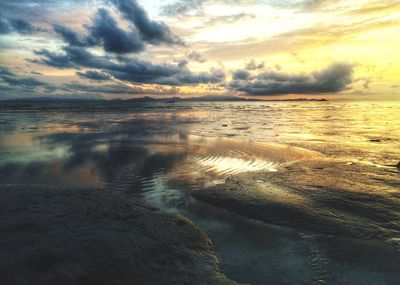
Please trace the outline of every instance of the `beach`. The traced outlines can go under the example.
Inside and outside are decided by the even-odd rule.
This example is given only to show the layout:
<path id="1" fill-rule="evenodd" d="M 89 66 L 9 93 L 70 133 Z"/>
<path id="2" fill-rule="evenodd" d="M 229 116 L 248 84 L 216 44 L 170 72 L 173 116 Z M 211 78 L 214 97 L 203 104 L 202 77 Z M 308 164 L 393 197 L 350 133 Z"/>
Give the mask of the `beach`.
<path id="1" fill-rule="evenodd" d="M 396 284 L 400 277 L 400 179 L 398 167 L 400 136 L 398 112 L 400 105 L 381 102 L 233 102 L 224 103 L 200 102 L 114 104 L 75 102 L 26 104 L 9 102 L 0 106 L 0 156 L 1 214 L 8 217 L 0 222 L 1 268 L 7 284 L 111 284 L 126 284 L 135 280 L 134 284 L 364 284 Z"/>

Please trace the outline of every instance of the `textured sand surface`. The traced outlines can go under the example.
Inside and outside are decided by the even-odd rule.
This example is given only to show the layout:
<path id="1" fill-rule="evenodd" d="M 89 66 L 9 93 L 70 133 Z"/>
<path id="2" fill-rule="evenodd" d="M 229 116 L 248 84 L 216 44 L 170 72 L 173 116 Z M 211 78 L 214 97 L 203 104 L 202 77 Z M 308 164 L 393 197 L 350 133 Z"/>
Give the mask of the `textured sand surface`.
<path id="1" fill-rule="evenodd" d="M 181 216 L 158 213 L 154 208 L 143 204 L 139 201 L 102 190 L 57 188 L 45 186 L 0 186 L 0 283 L 4 285 L 31 284 L 74 284 L 78 285 L 103 284 L 238 284 L 227 279 L 219 270 L 217 258 L 213 254 L 210 241 L 207 236 L 189 221 Z"/>
<path id="2" fill-rule="evenodd" d="M 192 193 L 196 198 L 254 219 L 274 224 L 304 229 L 327 234 L 367 239 L 374 238 L 394 239 L 400 237 L 400 177 L 397 168 L 381 168 L 371 165 L 355 164 L 318 160 L 304 160 L 283 167 L 277 172 L 267 172 L 249 173 L 230 177 L 224 184 Z"/>

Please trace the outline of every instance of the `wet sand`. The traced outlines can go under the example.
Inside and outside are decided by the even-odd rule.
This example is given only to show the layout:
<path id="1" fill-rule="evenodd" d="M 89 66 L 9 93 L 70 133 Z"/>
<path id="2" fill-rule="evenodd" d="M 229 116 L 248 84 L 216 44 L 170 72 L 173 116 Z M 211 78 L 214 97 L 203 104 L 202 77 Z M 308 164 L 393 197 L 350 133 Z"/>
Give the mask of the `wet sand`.
<path id="1" fill-rule="evenodd" d="M 1 285 L 41 284 L 57 285 L 124 284 L 200 284 L 233 285 L 238 283 L 229 280 L 220 272 L 218 261 L 213 252 L 211 242 L 204 233 L 184 217 L 174 214 L 163 214 L 141 201 L 101 190 L 41 186 L 0 186 L 0 265 Z"/>
<path id="2" fill-rule="evenodd" d="M 40 108 L 16 112 L 13 107 L 1 113 L 0 126 L 3 135 L 0 140 L 0 183 L 7 193 L 10 184 L 25 184 L 19 195 L 2 194 L 0 203 L 17 226 L 8 225 L 6 220 L 0 221 L 1 272 L 5 277 L 28 278 L 46 284 L 64 284 L 60 281 L 91 284 L 97 275 L 106 280 L 112 275 L 121 276 L 121 284 L 131 278 L 138 284 L 198 283 L 208 279 L 207 284 L 225 284 L 230 282 L 220 272 L 237 282 L 255 285 L 275 284 L 368 284 L 397 285 L 400 278 L 399 195 L 399 171 L 394 167 L 376 167 L 397 164 L 399 156 L 398 107 L 379 104 L 374 107 L 349 103 L 309 104 L 269 104 L 199 104 L 177 104 L 175 108 L 151 105 L 123 108 L 118 112 L 103 105 L 99 108 L 75 106 L 44 110 Z M 85 187 L 102 189 L 87 202 L 74 192 Z M 196 225 L 182 226 L 173 222 L 178 213 L 190 219 Z M 31 253 L 30 245 L 34 248 L 61 248 L 47 253 Z M 60 191 L 46 199 L 43 191 L 49 187 Z M 140 216 L 136 219 L 119 218 L 132 211 Z M 38 271 L 31 263 L 32 257 L 35 263 L 46 264 Z M 213 242 L 213 252 L 199 226 Z M 98 271 L 93 264 L 105 264 Z M 135 276 L 128 276 L 125 270 L 135 272 Z M 36 224 L 44 225 L 45 230 L 37 229 Z M 142 199 L 153 206 L 143 206 Z M 51 241 L 47 245 L 40 238 Z"/>
<path id="3" fill-rule="evenodd" d="M 216 251 L 221 261 L 223 271 L 231 278 L 237 281 L 245 281 L 251 284 L 264 284 L 267 279 L 272 284 L 370 284 L 397 285 L 400 275 L 400 174 L 396 167 L 384 168 L 362 164 L 350 164 L 327 159 L 310 160 L 306 159 L 278 166 L 277 172 L 248 172 L 229 177 L 224 184 L 215 185 L 192 193 L 195 198 L 248 219 L 248 225 L 225 233 L 223 238 L 210 234 L 217 246 Z M 234 244 L 227 245 L 227 241 Z"/>
<path id="4" fill-rule="evenodd" d="M 226 179 L 225 183 L 191 193 L 195 198 L 217 206 L 254 219 L 269 223 L 308 230 L 318 233 L 364 239 L 378 239 L 395 240 L 400 237 L 400 180 L 399 171 L 395 168 L 382 168 L 371 165 L 346 163 L 325 159 L 327 160 L 303 160 L 280 166 L 277 172 L 259 172 L 240 174 Z"/>

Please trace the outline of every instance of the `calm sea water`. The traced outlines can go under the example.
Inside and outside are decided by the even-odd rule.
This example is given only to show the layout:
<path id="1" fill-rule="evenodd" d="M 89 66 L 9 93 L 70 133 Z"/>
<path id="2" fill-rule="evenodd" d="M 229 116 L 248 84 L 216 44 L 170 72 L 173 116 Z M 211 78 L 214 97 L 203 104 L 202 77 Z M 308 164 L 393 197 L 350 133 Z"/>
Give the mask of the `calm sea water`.
<path id="1" fill-rule="evenodd" d="M 214 242 L 215 250 L 221 261 L 221 268 L 230 277 L 240 282 L 255 284 L 400 284 L 400 253 L 397 248 L 384 242 L 325 237 L 292 229 L 265 224 L 250 220 L 197 201 L 191 197 L 190 190 L 199 190 L 210 185 L 223 182 L 226 177 L 248 171 L 275 171 L 282 160 L 264 149 L 265 144 L 298 147 L 317 152 L 333 159 L 382 166 L 393 166 L 400 161 L 400 102 L 244 102 L 226 103 L 218 102 L 152 103 L 117 103 L 107 104 L 99 102 L 39 103 L 5 103 L 0 105 L 0 184 L 45 184 L 103 188 L 109 191 L 119 191 L 140 197 L 165 211 L 182 213 L 190 218 L 206 232 Z"/>

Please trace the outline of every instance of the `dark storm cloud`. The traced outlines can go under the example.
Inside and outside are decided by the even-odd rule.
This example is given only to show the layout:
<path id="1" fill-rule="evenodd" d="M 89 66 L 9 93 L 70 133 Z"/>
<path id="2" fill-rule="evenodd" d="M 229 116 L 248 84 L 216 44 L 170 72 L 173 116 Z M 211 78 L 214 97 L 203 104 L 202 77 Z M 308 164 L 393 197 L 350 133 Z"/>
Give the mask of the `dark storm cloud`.
<path id="1" fill-rule="evenodd" d="M 102 63 L 97 62 L 94 56 L 84 48 L 71 46 L 67 46 L 63 48 L 64 53 L 60 53 L 52 52 L 46 49 L 35 51 L 35 54 L 41 56 L 41 59 L 30 60 L 35 63 L 39 63 L 58 68 L 79 68 L 80 66 L 91 67 L 96 67 Z"/>
<path id="2" fill-rule="evenodd" d="M 138 33 L 134 30 L 126 31 L 120 28 L 117 22 L 106 9 L 99 9 L 94 18 L 92 26 L 88 27 L 88 35 L 83 36 L 68 28 L 60 25 L 53 25 L 54 31 L 61 36 L 64 41 L 71 46 L 80 47 L 84 47 L 103 46 L 104 51 L 121 54 L 126 53 L 140 52 L 140 51 L 144 50 L 144 45 Z"/>
<path id="3" fill-rule="evenodd" d="M 10 19 L 9 21 L 14 31 L 15 31 L 22 34 L 31 34 L 37 31 L 40 31 L 40 29 L 34 28 L 31 24 L 24 20 L 20 19 Z"/>
<path id="4" fill-rule="evenodd" d="M 250 76 L 250 72 L 249 72 L 246 70 L 236 70 L 238 71 L 234 71 L 232 75 L 233 80 L 247 80 Z"/>
<path id="5" fill-rule="evenodd" d="M 7 18 L 2 14 L 0 12 L 0 34 L 5 34 L 16 33 L 29 35 L 34 33 L 37 32 L 41 32 L 45 30 L 35 27 L 34 27 L 28 22 L 24 20 L 20 19 Z"/>
<path id="6" fill-rule="evenodd" d="M 109 74 L 102 72 L 91 70 L 90 71 L 82 72 L 77 72 L 77 73 L 80 77 L 92 80 L 99 81 L 106 81 L 111 79 L 111 77 Z"/>
<path id="7" fill-rule="evenodd" d="M 47 83 L 40 81 L 34 78 L 21 78 L 13 77 L 5 75 L 0 75 L 0 77 L 3 81 L 11 86 L 23 87 L 28 88 L 35 88 L 41 86 L 45 86 L 48 84 Z"/>
<path id="8" fill-rule="evenodd" d="M 180 73 L 181 68 L 177 65 L 165 64 L 155 64 L 150 62 L 144 61 L 137 59 L 133 59 L 117 64 L 109 64 L 106 66 L 104 66 L 104 71 L 105 70 L 116 78 L 120 80 L 128 81 L 134 83 L 156 83 L 164 78 L 168 78 L 173 77 Z"/>
<path id="9" fill-rule="evenodd" d="M 235 80 L 248 80 L 251 76 L 250 70 L 251 71 L 263 70 L 265 66 L 264 62 L 257 63 L 254 59 L 252 59 L 246 63 L 244 69 L 240 69 L 233 72 L 232 75 L 232 79 Z"/>
<path id="10" fill-rule="evenodd" d="M 8 85 L 0 85 L 0 91 L 14 91 L 15 89 Z M 0 94 L 1 96 L 1 92 Z"/>
<path id="11" fill-rule="evenodd" d="M 54 24 L 53 27 L 54 31 L 61 36 L 63 40 L 67 43 L 72 46 L 79 46 L 83 47 L 88 45 L 89 44 L 86 38 L 84 38 L 80 35 L 74 31 L 64 26 L 56 24 Z"/>
<path id="12" fill-rule="evenodd" d="M 98 56 L 94 55 L 85 48 L 81 47 L 71 46 L 66 46 L 62 48 L 63 52 L 53 52 L 46 49 L 35 51 L 35 54 L 42 57 L 35 59 L 31 60 L 32 62 L 46 65 L 58 68 L 78 68 L 84 67 L 102 69 L 112 68 L 119 65 L 113 61 L 114 57 L 107 56 Z"/>
<path id="13" fill-rule="evenodd" d="M 353 66 L 345 63 L 335 63 L 322 70 L 308 74 L 290 74 L 274 71 L 270 71 L 262 72 L 256 75 L 251 75 L 246 78 L 237 74 L 234 73 L 234 77 L 230 84 L 230 88 L 236 91 L 242 92 L 248 95 L 273 95 L 296 94 L 308 94 L 335 93 L 345 90 L 353 81 Z"/>
<path id="14" fill-rule="evenodd" d="M 162 23 L 150 20 L 147 14 L 135 1 L 121 0 L 106 0 L 114 4 L 120 13 L 131 25 L 125 29 L 120 28 L 118 23 L 106 9 L 98 9 L 91 24 L 84 26 L 85 32 L 79 33 L 67 27 L 59 25 L 53 25 L 53 29 L 63 40 L 67 45 L 61 48 L 61 51 L 54 52 L 46 49 L 38 50 L 34 52 L 38 57 L 29 61 L 57 68 L 93 69 L 89 71 L 77 71 L 77 76 L 94 81 L 105 81 L 115 79 L 131 83 L 135 85 L 146 84 L 154 84 L 158 86 L 155 90 L 138 87 L 134 88 L 123 86 L 97 86 L 80 84 L 65 86 L 63 91 L 73 91 L 97 93 L 126 94 L 152 94 L 156 95 L 169 94 L 176 94 L 177 88 L 166 88 L 162 85 L 178 86 L 185 85 L 214 84 L 223 82 L 225 78 L 225 73 L 217 69 L 212 69 L 208 72 L 193 73 L 188 67 L 186 59 L 176 63 L 155 63 L 131 57 L 120 55 L 127 53 L 138 53 L 144 49 L 146 43 L 155 44 L 182 44 L 182 41 L 178 38 Z M 199 54 L 193 51 L 188 53 L 187 57 L 195 61 L 202 62 L 206 60 Z M 99 56 L 90 52 L 88 48 L 102 46 L 106 54 Z"/>
<path id="15" fill-rule="evenodd" d="M 184 69 L 174 76 L 171 77 L 161 78 L 153 83 L 165 85 L 173 85 L 177 86 L 182 85 L 187 85 L 210 84 L 214 84 L 221 83 L 225 78 L 225 73 L 221 70 L 213 69 L 208 72 L 192 73 L 189 69 Z"/>
<path id="16" fill-rule="evenodd" d="M 13 76 L 14 76 L 16 75 L 12 72 L 11 72 L 9 68 L 4 66 L 0 66 L 0 75 Z"/>
<path id="17" fill-rule="evenodd" d="M 134 30 L 127 32 L 120 28 L 119 28 L 117 23 L 112 17 L 107 10 L 99 9 L 97 14 L 95 17 L 93 25 L 90 29 L 91 29 L 91 37 L 94 42 L 100 40 L 103 44 L 104 51 L 118 53 L 123 53 L 138 52 L 144 50 L 144 45 L 136 31 Z"/>
<path id="18" fill-rule="evenodd" d="M 63 89 L 66 91 L 76 91 L 83 92 L 105 94 L 103 93 L 110 94 L 115 94 L 138 95 L 138 94 L 145 95 L 174 95 L 179 93 L 179 88 L 169 88 L 161 87 L 152 89 L 139 87 L 129 87 L 122 85 L 118 85 L 112 84 L 97 86 L 93 85 L 89 85 L 77 83 L 70 83 L 64 85 Z"/>
<path id="19" fill-rule="evenodd" d="M 69 68 L 78 67 L 78 66 L 74 64 L 69 56 L 67 55 L 55 53 L 45 49 L 34 51 L 35 55 L 42 56 L 38 59 L 34 59 L 30 60 L 31 62 L 40 64 L 44 64 L 52 67 L 61 68 Z"/>
<path id="20" fill-rule="evenodd" d="M 183 44 L 183 41 L 173 34 L 166 25 L 160 22 L 152 21 L 144 10 L 134 0 L 109 0 L 118 10 L 121 14 L 130 24 L 127 30 L 120 28 L 117 21 L 106 9 L 99 8 L 90 26 L 85 26 L 86 34 L 82 35 L 74 31 L 67 27 L 58 24 L 53 25 L 54 31 L 69 45 L 75 47 L 86 47 L 103 46 L 104 51 L 118 54 L 131 53 L 137 53 L 143 51 L 146 43 L 155 44 Z"/>
<path id="21" fill-rule="evenodd" d="M 45 93 L 51 93 L 58 89 L 57 87 L 44 82 L 32 77 L 24 77 L 11 72 L 9 68 L 0 66 L 0 99 L 2 99 L 9 97 L 28 96 L 37 95 L 38 92 Z"/>
<path id="22" fill-rule="evenodd" d="M 36 54 L 42 57 L 32 62 L 44 64 L 54 67 L 63 68 L 78 68 L 82 67 L 99 69 L 117 79 L 137 84 L 182 85 L 206 84 L 211 83 L 218 83 L 224 80 L 225 74 L 219 70 L 212 70 L 209 72 L 194 73 L 189 70 L 185 64 L 158 64 L 134 58 L 126 58 L 120 61 L 114 60 L 106 56 L 96 56 L 92 54 L 84 48 L 67 46 L 63 48 L 64 54 L 56 53 L 46 50 L 36 51 Z"/>
<path id="23" fill-rule="evenodd" d="M 149 62 L 137 60 L 136 59 L 125 63 L 111 65 L 107 66 L 105 70 L 116 78 L 122 80 L 134 83 L 141 83 L 165 85 L 172 85 L 176 86 L 183 85 L 192 85 L 201 84 L 218 83 L 224 80 L 225 75 L 222 71 L 212 70 L 209 72 L 193 73 L 185 66 L 179 64 L 175 65 L 167 64 L 154 64 Z"/>
<path id="24" fill-rule="evenodd" d="M 170 30 L 164 23 L 151 20 L 148 16 L 146 12 L 143 8 L 139 6 L 136 0 L 109 0 L 120 12 L 124 18 L 134 25 L 138 31 L 144 41 L 154 44 L 164 43 L 171 44 L 183 44 L 183 41 L 178 37 L 173 34 Z"/>

